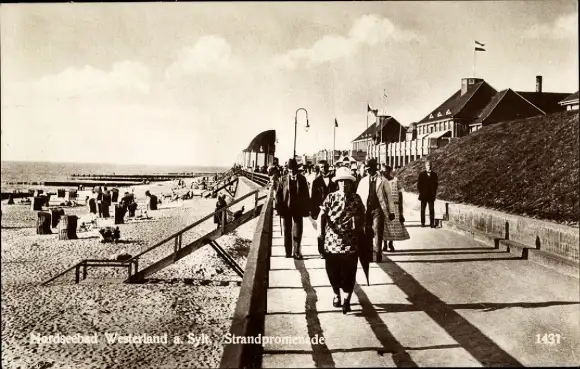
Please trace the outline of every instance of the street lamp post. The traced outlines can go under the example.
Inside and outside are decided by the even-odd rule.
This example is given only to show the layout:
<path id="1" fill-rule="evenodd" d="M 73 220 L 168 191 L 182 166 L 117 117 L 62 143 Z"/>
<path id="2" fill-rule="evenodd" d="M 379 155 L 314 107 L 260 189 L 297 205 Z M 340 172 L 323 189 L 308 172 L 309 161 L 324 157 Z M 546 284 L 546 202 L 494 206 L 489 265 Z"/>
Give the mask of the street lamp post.
<path id="1" fill-rule="evenodd" d="M 295 160 L 296 156 L 296 147 L 297 127 L 297 115 L 300 110 L 302 110 L 305 112 L 306 116 L 306 120 L 307 120 L 305 129 L 306 129 L 307 132 L 309 127 L 310 129 L 309 123 L 308 114 L 307 110 L 303 108 L 300 108 L 296 110 L 295 117 L 295 128 L 294 147 L 293 157 Z"/>

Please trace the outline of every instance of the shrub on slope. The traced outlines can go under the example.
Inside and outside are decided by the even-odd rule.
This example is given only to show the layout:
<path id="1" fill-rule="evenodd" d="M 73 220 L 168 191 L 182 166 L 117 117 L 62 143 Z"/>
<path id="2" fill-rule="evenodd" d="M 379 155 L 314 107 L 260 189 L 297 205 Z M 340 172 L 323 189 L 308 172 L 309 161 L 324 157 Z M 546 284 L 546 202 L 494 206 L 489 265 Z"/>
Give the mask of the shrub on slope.
<path id="1" fill-rule="evenodd" d="M 465 137 L 453 141 L 445 147 L 434 152 L 428 157 L 433 163 L 433 168 L 439 175 L 439 183 L 438 199 L 464 203 L 491 208 L 510 213 L 570 224 L 577 224 L 579 220 L 579 119 L 578 112 L 565 112 L 548 115 L 500 123 L 484 128 Z M 420 171 L 424 169 L 424 162 L 416 161 L 402 168 L 398 176 L 405 189 L 417 192 L 417 177 Z"/>

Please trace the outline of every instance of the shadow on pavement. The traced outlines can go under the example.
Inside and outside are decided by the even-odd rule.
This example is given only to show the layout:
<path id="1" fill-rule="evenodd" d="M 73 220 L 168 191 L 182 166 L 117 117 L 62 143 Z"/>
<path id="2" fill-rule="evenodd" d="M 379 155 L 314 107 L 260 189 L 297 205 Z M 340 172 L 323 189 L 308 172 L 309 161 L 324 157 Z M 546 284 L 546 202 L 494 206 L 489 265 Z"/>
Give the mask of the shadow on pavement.
<path id="1" fill-rule="evenodd" d="M 396 260 L 397 263 L 447 263 L 470 262 L 492 261 L 511 260 L 520 260 L 525 261 L 524 257 L 499 257 L 497 258 L 478 258 L 468 259 L 470 258 L 461 259 L 429 260 L 418 259 L 408 260 Z M 387 263 L 384 259 L 382 263 Z"/>
<path id="2" fill-rule="evenodd" d="M 488 303 L 484 302 L 480 303 L 452 304 L 447 305 L 450 309 L 457 310 L 482 310 L 486 312 L 509 308 L 540 308 L 554 306 L 558 306 L 580 304 L 580 302 L 564 301 L 548 301 L 546 302 L 524 302 L 502 303 Z M 380 308 L 382 312 L 396 313 L 397 312 L 402 312 L 423 311 L 418 306 L 406 304 L 374 304 L 375 308 Z"/>
<path id="3" fill-rule="evenodd" d="M 316 336 L 320 337 L 324 336 L 320 321 L 318 317 L 317 304 L 318 299 L 316 291 L 311 284 L 309 274 L 302 260 L 294 260 L 295 268 L 299 271 L 303 288 L 306 294 L 305 310 L 308 334 L 311 338 Z M 323 344 L 311 344 L 313 360 L 316 364 L 316 367 L 334 367 L 336 366 L 331 353 L 325 343 Z"/>
<path id="4" fill-rule="evenodd" d="M 524 365 L 505 351 L 466 319 L 456 312 L 453 307 L 447 304 L 425 288 L 416 280 L 390 259 L 385 259 L 380 267 L 408 297 L 414 308 L 424 312 L 440 326 L 474 358 L 484 366 L 496 366 L 519 367 Z"/>
<path id="5" fill-rule="evenodd" d="M 390 251 L 385 253 L 389 256 L 411 256 L 434 255 L 467 255 L 471 254 L 473 255 L 496 254 L 505 254 L 505 253 L 509 254 L 509 251 L 506 250 L 502 251 L 498 250 L 480 251 L 469 251 L 447 252 L 424 252 L 418 253 L 402 252 L 396 251 Z"/>
<path id="6" fill-rule="evenodd" d="M 386 350 L 379 352 L 379 354 L 392 353 L 392 359 L 397 367 L 418 367 L 409 354 L 401 344 L 392 334 L 381 318 L 366 294 L 358 284 L 356 284 L 354 292 L 358 298 L 363 311 L 360 314 L 366 319 L 370 327 L 377 338 Z"/>

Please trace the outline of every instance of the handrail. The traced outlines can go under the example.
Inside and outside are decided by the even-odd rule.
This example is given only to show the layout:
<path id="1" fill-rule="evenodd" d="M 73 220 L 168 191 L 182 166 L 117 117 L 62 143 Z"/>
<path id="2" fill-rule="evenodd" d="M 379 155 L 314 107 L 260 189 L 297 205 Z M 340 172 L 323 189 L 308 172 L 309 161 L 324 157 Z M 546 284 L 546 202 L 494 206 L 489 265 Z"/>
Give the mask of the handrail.
<path id="1" fill-rule="evenodd" d="M 89 263 L 112 263 L 119 264 L 119 266 L 129 266 L 136 261 L 129 260 L 121 261 L 122 260 L 94 259 L 84 259 L 62 272 L 42 283 L 41 282 L 41 287 L 49 283 L 71 271 L 77 268 L 86 266 Z"/>
<path id="2" fill-rule="evenodd" d="M 251 196 L 259 192 L 259 190 L 255 190 L 237 199 L 225 207 L 206 216 L 198 220 L 192 224 L 184 228 L 150 247 L 144 251 L 131 258 L 127 260 L 127 262 L 132 261 L 136 259 L 146 253 L 168 242 L 174 238 L 182 234 L 198 225 L 211 218 L 215 215 L 234 205 Z"/>
<path id="3" fill-rule="evenodd" d="M 267 308 L 267 295 L 269 266 L 269 259 L 271 251 L 273 208 L 274 189 L 270 188 L 265 208 L 260 217 L 254 235 L 253 243 L 250 248 L 243 279 L 230 330 L 232 336 L 256 337 L 264 333 L 265 319 Z M 261 367 L 262 344 L 248 344 L 232 343 L 225 346 L 219 368 L 238 368 Z"/>
<path id="4" fill-rule="evenodd" d="M 58 274 L 50 279 L 46 281 L 41 284 L 43 286 L 51 282 L 59 277 L 63 276 L 65 274 L 82 265 L 83 262 L 84 264 L 84 260 L 76 264 L 62 272 Z"/>

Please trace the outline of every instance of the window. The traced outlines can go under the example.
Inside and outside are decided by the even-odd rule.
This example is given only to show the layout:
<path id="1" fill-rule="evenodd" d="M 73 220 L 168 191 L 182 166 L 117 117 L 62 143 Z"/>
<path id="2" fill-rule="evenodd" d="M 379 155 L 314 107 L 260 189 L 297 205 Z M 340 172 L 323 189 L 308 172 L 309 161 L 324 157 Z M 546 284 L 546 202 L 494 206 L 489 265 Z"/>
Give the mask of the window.
<path id="1" fill-rule="evenodd" d="M 430 126 L 430 132 L 431 134 L 434 130 L 434 125 Z"/>

